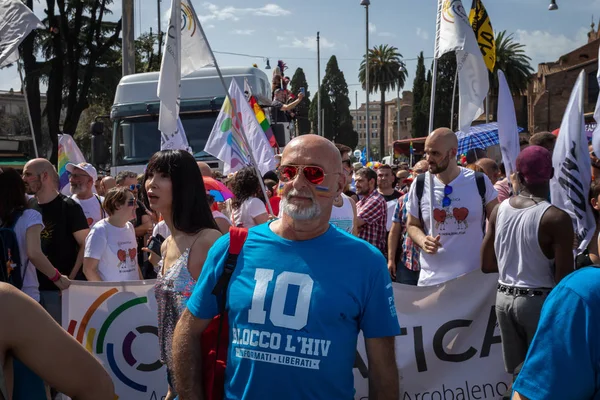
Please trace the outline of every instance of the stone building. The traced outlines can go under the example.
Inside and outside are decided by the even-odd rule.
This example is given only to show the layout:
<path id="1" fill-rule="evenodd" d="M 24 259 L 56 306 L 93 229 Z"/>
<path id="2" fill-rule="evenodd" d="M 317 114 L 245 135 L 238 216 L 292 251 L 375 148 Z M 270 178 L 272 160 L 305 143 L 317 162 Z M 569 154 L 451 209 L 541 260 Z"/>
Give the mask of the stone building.
<path id="1" fill-rule="evenodd" d="M 588 43 L 560 57 L 557 61 L 539 64 L 537 73 L 532 76 L 528 89 L 527 97 L 528 119 L 528 132 L 533 133 L 543 131 L 552 131 L 559 128 L 573 87 L 581 70 L 584 70 L 587 78 L 584 96 L 584 112 L 588 123 L 593 121 L 592 116 L 598 97 L 599 89 L 596 77 L 598 70 L 598 51 L 600 44 L 600 26 L 597 31 L 592 21 L 591 30 L 588 34 Z"/>

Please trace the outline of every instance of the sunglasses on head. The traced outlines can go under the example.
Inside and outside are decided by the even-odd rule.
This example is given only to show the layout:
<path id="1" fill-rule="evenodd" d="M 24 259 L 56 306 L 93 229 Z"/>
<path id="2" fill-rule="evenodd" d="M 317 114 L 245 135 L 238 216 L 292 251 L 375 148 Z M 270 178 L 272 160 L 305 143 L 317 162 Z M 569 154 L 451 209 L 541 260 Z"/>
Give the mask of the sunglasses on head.
<path id="1" fill-rule="evenodd" d="M 311 184 L 318 185 L 322 183 L 327 175 L 321 167 L 317 166 L 284 165 L 279 167 L 279 178 L 281 182 L 289 182 L 295 179 L 300 172 L 304 175 L 305 179 L 311 183 Z"/>
<path id="2" fill-rule="evenodd" d="M 442 206 L 445 207 L 446 207 L 450 206 L 452 201 L 451 200 L 448 196 L 453 193 L 453 189 L 451 186 L 447 185 L 444 188 L 444 197 L 442 202 Z"/>
<path id="3" fill-rule="evenodd" d="M 126 204 L 127 204 L 127 206 L 131 207 L 135 206 L 136 203 L 135 199 L 132 198 L 128 200 Z"/>
<path id="4" fill-rule="evenodd" d="M 133 184 L 129 187 L 131 191 L 132 189 L 132 191 L 137 189 L 138 191 L 141 187 L 141 185 L 139 184 Z"/>

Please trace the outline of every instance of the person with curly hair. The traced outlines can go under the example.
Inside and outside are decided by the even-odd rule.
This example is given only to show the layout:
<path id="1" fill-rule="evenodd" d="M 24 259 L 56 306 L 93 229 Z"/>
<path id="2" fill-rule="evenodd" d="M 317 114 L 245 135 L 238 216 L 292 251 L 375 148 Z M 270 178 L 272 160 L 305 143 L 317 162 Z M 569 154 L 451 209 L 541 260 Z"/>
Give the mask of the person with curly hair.
<path id="1" fill-rule="evenodd" d="M 233 226 L 250 228 L 261 224 L 268 221 L 268 214 L 264 203 L 258 198 L 261 190 L 259 179 L 253 167 L 246 167 L 237 172 L 233 178 L 232 187 L 232 191 L 234 195 L 231 205 L 231 218 Z"/>

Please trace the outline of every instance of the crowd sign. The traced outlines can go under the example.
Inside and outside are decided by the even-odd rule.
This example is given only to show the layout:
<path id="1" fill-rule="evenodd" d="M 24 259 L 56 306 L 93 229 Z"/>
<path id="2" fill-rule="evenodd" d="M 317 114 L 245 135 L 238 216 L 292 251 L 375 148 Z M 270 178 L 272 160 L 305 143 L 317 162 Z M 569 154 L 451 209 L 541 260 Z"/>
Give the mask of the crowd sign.
<path id="1" fill-rule="evenodd" d="M 499 399 L 508 387 L 510 376 L 504 372 L 501 351 L 501 342 L 494 309 L 497 274 L 484 275 L 476 271 L 441 285 L 430 287 L 416 287 L 393 283 L 397 313 L 402 330 L 401 335 L 396 338 L 396 355 L 401 377 L 402 400 L 444 400 Z M 157 307 L 154 295 L 154 281 L 140 282 L 107 283 L 95 282 L 75 282 L 63 294 L 63 327 L 77 340 L 101 361 L 112 377 L 118 398 L 132 400 L 148 400 L 161 399 L 166 393 L 166 371 L 159 361 L 157 326 Z M 359 337 L 355 375 L 356 400 L 368 399 L 368 365 L 363 338 Z"/>
<path id="2" fill-rule="evenodd" d="M 112 378 L 118 398 L 130 400 L 158 400 L 165 397 L 167 389 L 166 370 L 159 360 L 157 317 L 157 306 L 154 294 L 154 281 L 114 282 L 87 282 L 73 281 L 69 289 L 63 292 L 63 327 L 90 352 L 98 358 Z"/>
<path id="3" fill-rule="evenodd" d="M 500 399 L 507 390 L 511 378 L 504 370 L 501 348 L 501 341 L 494 308 L 498 274 L 484 275 L 478 270 L 443 284 L 430 287 L 417 287 L 394 283 L 394 292 L 398 318 L 402 331 L 400 336 L 396 338 L 396 356 L 400 374 L 401 400 L 445 400 Z M 358 341 L 359 358 L 354 369 L 356 400 L 368 399 L 368 367 L 363 338 Z"/>

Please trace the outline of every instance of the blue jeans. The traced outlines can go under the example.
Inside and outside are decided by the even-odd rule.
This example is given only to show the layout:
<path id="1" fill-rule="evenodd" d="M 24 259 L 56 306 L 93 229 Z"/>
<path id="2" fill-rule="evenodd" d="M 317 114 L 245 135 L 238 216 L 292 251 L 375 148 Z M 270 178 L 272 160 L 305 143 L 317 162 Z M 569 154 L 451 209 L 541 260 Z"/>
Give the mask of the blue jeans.
<path id="1" fill-rule="evenodd" d="M 58 289 L 57 291 L 42 290 L 40 293 L 40 303 L 45 310 L 49 313 L 58 324 L 62 326 L 62 304 L 61 293 Z"/>
<path id="2" fill-rule="evenodd" d="M 418 282 L 420 274 L 420 271 L 414 271 L 410 270 L 403 265 L 399 264 L 396 270 L 396 282 L 404 284 L 416 286 Z"/>

